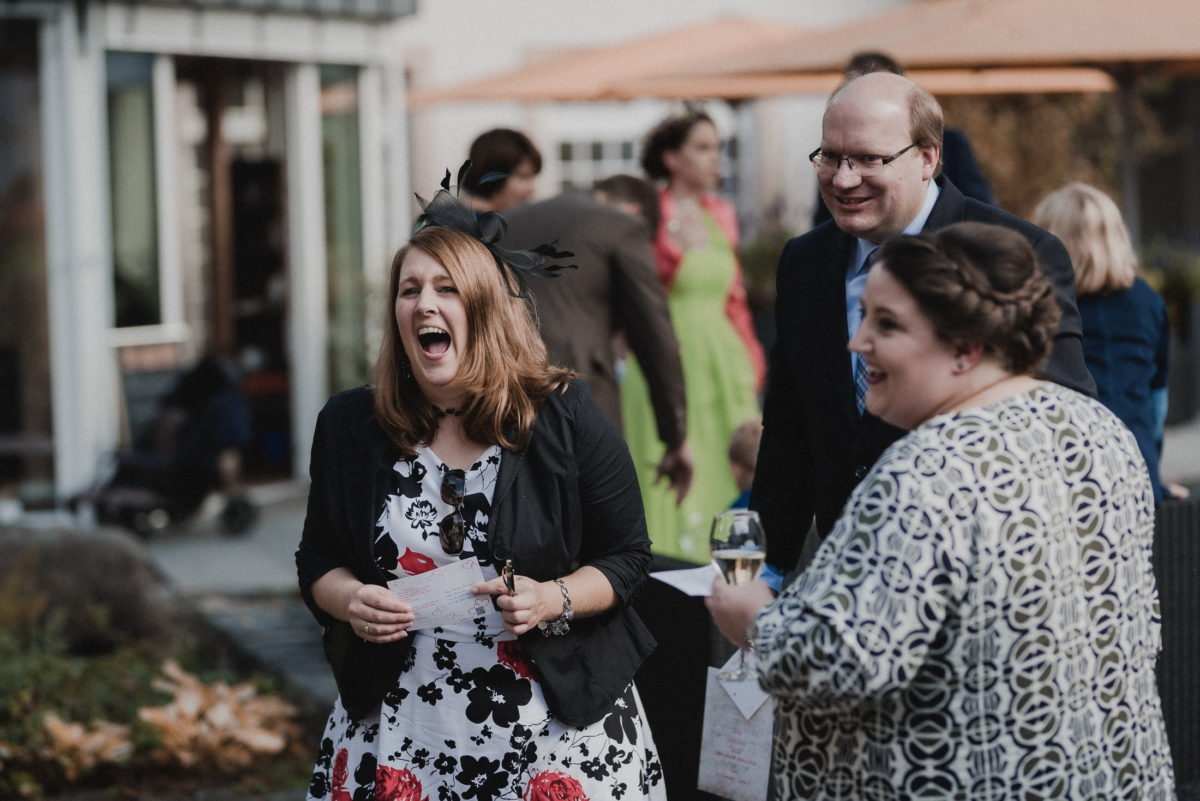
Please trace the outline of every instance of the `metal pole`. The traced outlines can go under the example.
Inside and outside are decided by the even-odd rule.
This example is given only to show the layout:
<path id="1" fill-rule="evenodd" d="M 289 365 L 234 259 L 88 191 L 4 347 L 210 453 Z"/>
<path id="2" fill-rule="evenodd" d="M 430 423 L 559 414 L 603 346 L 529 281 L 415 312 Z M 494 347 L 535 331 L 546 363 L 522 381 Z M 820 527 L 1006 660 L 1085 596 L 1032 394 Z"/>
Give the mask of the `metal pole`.
<path id="1" fill-rule="evenodd" d="M 1122 198 L 1123 213 L 1135 250 L 1141 243 L 1140 196 L 1136 134 L 1135 98 L 1137 90 L 1136 74 L 1132 68 L 1127 66 L 1113 72 L 1118 86 L 1117 99 L 1120 124 L 1117 160 L 1118 179 Z"/>

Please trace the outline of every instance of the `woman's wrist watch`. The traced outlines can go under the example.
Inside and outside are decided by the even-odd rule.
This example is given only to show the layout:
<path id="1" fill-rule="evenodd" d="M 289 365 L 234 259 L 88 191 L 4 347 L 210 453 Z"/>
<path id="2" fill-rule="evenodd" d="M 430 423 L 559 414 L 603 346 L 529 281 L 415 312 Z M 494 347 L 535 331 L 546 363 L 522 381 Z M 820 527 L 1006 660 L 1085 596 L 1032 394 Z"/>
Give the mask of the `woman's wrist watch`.
<path id="1" fill-rule="evenodd" d="M 558 586 L 563 596 L 563 607 L 561 615 L 556 619 L 548 621 L 540 621 L 537 625 L 542 632 L 544 636 L 559 636 L 567 634 L 570 629 L 569 625 L 574 616 L 570 595 L 567 587 L 561 579 L 553 579 Z"/>

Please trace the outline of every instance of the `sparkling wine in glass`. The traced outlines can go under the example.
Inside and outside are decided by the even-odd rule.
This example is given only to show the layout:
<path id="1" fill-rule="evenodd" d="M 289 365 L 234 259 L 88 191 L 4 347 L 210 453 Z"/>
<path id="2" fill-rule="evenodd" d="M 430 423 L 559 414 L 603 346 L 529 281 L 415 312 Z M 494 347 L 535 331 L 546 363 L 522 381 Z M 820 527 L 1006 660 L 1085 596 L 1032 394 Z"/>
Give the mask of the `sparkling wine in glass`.
<path id="1" fill-rule="evenodd" d="M 765 559 L 765 538 L 761 522 L 756 512 L 744 509 L 734 509 L 715 515 L 710 536 L 711 555 L 715 565 L 729 584 L 746 584 L 756 579 Z M 738 681 L 753 678 L 753 673 L 745 664 L 745 652 L 743 648 L 739 653 L 739 667 L 718 673 L 719 680 Z"/>

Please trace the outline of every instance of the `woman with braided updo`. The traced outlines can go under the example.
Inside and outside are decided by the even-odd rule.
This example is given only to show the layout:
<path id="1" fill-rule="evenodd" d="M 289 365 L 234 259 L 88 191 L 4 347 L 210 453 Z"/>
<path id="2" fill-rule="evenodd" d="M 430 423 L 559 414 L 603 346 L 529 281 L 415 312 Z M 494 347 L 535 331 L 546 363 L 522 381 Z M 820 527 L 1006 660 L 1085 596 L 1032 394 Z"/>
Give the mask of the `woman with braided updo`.
<path id="1" fill-rule="evenodd" d="M 775 774 L 777 798 L 891 797 L 1173 799 L 1172 770 L 1154 672 L 1161 641 L 1151 557 L 1153 522 L 1152 489 L 1133 435 L 1103 405 L 1069 389 L 1032 377 L 1050 349 L 1059 313 L 1051 287 L 1025 238 L 1008 228 L 964 222 L 919 237 L 900 237 L 883 244 L 863 294 L 863 322 L 848 346 L 867 360 L 869 411 L 910 432 L 887 450 L 853 494 L 810 567 L 774 600 L 761 581 L 731 588 L 718 577 L 709 606 L 726 637 L 755 651 L 761 685 L 777 700 Z"/>

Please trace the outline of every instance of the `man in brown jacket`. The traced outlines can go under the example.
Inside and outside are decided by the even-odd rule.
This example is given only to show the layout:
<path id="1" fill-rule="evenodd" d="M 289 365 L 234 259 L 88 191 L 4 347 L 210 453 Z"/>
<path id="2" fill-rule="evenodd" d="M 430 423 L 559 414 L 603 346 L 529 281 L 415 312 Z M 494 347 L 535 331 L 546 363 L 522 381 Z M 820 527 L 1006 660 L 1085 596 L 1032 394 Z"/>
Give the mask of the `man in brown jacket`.
<path id="1" fill-rule="evenodd" d="M 665 449 L 658 471 L 682 499 L 691 484 L 692 461 L 686 438 L 685 392 L 678 344 L 670 320 L 665 294 L 657 276 L 649 235 L 642 219 L 601 203 L 589 192 L 568 190 L 551 199 L 514 208 L 506 214 L 510 229 L 504 240 L 509 247 L 525 247 L 555 239 L 557 248 L 572 252 L 579 269 L 563 273 L 560 279 L 528 283 L 536 304 L 540 329 L 552 362 L 572 368 L 585 378 L 602 410 L 620 427 L 619 381 L 615 371 L 614 334 L 620 330 L 643 369 L 648 382 L 659 435 Z"/>

